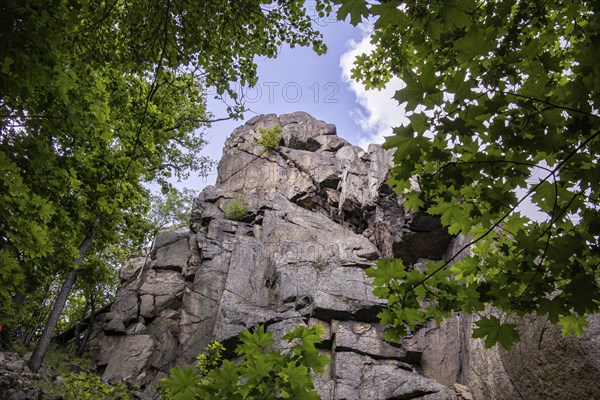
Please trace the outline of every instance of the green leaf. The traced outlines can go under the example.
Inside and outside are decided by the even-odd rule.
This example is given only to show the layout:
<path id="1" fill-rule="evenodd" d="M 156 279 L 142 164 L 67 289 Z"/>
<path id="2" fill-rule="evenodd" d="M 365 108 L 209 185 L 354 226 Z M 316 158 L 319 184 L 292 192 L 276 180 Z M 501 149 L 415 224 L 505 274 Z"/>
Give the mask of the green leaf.
<path id="1" fill-rule="evenodd" d="M 425 313 L 418 309 L 411 308 L 405 307 L 407 308 L 403 308 L 401 312 L 397 318 L 397 323 L 406 323 L 410 328 L 414 332 L 416 324 L 420 324 L 425 322 Z"/>
<path id="2" fill-rule="evenodd" d="M 467 220 L 468 213 L 465 213 L 464 207 L 456 202 L 439 202 L 439 203 L 428 208 L 428 213 L 435 215 L 440 215 L 440 218 L 443 225 L 447 227 L 450 234 L 457 234 L 463 230 L 467 230 L 469 226 Z"/>
<path id="3" fill-rule="evenodd" d="M 540 185 L 536 190 L 532 197 L 533 202 L 534 202 L 539 206 L 542 211 L 551 211 L 556 203 L 557 198 L 557 194 L 556 187 L 552 184 L 547 181 L 542 181 Z"/>
<path id="4" fill-rule="evenodd" d="M 399 343 L 402 338 L 406 333 L 402 328 L 394 327 L 387 327 L 384 331 L 384 339 L 389 342 Z"/>
<path id="5" fill-rule="evenodd" d="M 283 398 L 310 400 L 317 400 L 321 398 L 311 385 L 309 369 L 302 365 L 297 365 L 293 362 L 288 362 L 284 369 L 283 368 L 279 374 L 282 378 L 283 381 L 288 383 L 283 390 Z"/>
<path id="6" fill-rule="evenodd" d="M 389 1 L 378 4 L 373 4 L 369 10 L 370 14 L 378 16 L 378 20 L 374 23 L 376 28 L 382 28 L 388 25 L 405 25 L 405 16 L 403 12 L 397 8 L 400 6 L 398 1 Z"/>
<path id="7" fill-rule="evenodd" d="M 209 388 L 215 389 L 222 389 L 227 388 L 228 391 L 230 391 L 237 386 L 240 372 L 238 368 L 235 363 L 229 360 L 224 360 L 221 368 L 210 371 L 208 378 L 211 380 L 209 384 Z"/>
<path id="8" fill-rule="evenodd" d="M 571 314 L 568 308 L 568 306 L 562 298 L 555 298 L 551 300 L 547 299 L 542 299 L 539 303 L 539 307 L 537 311 L 538 315 L 548 315 L 548 319 L 555 324 L 559 322 L 562 317 Z"/>
<path id="9" fill-rule="evenodd" d="M 458 298 L 462 305 L 462 311 L 469 314 L 478 311 L 482 311 L 485 309 L 484 305 L 480 300 L 480 294 L 476 289 L 475 285 L 469 285 L 463 290 L 459 292 Z"/>
<path id="10" fill-rule="evenodd" d="M 411 121 L 411 125 L 416 132 L 423 132 L 428 129 L 430 125 L 428 123 L 429 117 L 426 115 L 422 113 L 415 113 L 409 117 L 410 121 Z"/>
<path id="11" fill-rule="evenodd" d="M 355 26 L 362 21 L 362 18 L 367 16 L 369 12 L 366 0 L 347 0 L 343 1 L 339 0 L 335 0 L 337 4 L 341 4 L 341 6 L 338 10 L 337 15 L 338 20 L 344 21 L 349 14 L 350 16 L 350 23 Z"/>
<path id="12" fill-rule="evenodd" d="M 194 398 L 198 387 L 198 379 L 193 368 L 170 368 L 169 373 L 172 379 L 164 379 L 161 381 L 161 385 L 164 389 L 168 390 L 170 394 L 179 398 Z"/>
<path id="13" fill-rule="evenodd" d="M 499 343 L 505 350 L 510 350 L 514 344 L 519 342 L 520 338 L 515 324 L 508 323 L 502 324 L 498 318 L 494 316 L 487 318 L 485 317 L 475 323 L 478 327 L 473 330 L 473 338 L 485 338 L 485 344 L 486 348 L 490 348 Z"/>
<path id="14" fill-rule="evenodd" d="M 494 42 L 488 39 L 488 32 L 480 29 L 475 25 L 474 25 L 468 30 L 467 35 L 455 42 L 455 47 L 461 60 L 468 61 L 482 57 L 486 57 L 488 54 L 495 46 Z"/>
<path id="15" fill-rule="evenodd" d="M 274 370 L 275 362 L 265 357 L 254 357 L 246 360 L 241 371 L 241 376 L 245 378 L 250 382 L 259 382 L 262 377 L 267 377 Z"/>
<path id="16" fill-rule="evenodd" d="M 570 315 L 564 316 L 559 318 L 559 323 L 562 327 L 562 335 L 566 336 L 574 334 L 578 336 L 582 336 L 584 332 L 584 328 L 589 327 L 589 323 L 585 317 L 574 315 Z"/>
<path id="17" fill-rule="evenodd" d="M 391 261 L 384 259 L 380 259 L 382 260 L 377 261 L 376 267 L 372 267 L 365 270 L 366 275 L 369 277 L 374 278 L 373 285 L 380 286 L 388 284 L 390 280 L 402 279 L 406 275 L 404 266 L 402 260 L 398 259 Z"/>
<path id="18" fill-rule="evenodd" d="M 11 65 L 14 64 L 14 59 L 8 56 L 5 56 L 2 63 L 1 72 L 6 75 L 8 75 L 9 74 Z"/>
<path id="19" fill-rule="evenodd" d="M 265 332 L 265 329 L 263 325 L 259 325 L 251 334 L 249 331 L 243 331 L 239 336 L 242 343 L 236 348 L 236 354 L 244 356 L 256 356 L 261 353 L 263 349 L 270 347 L 273 343 L 272 338 L 272 332 Z"/>
<path id="20" fill-rule="evenodd" d="M 592 313 L 597 311 L 600 300 L 600 290 L 596 279 L 593 275 L 577 274 L 572 279 L 566 286 L 564 289 L 569 299 L 569 304 L 578 314 L 583 315 L 586 313 Z"/>
<path id="21" fill-rule="evenodd" d="M 416 211 L 423 207 L 425 204 L 421 197 L 421 193 L 416 191 L 412 191 L 405 194 L 406 199 L 404 203 L 405 207 L 411 210 Z"/>
<path id="22" fill-rule="evenodd" d="M 417 145 L 418 141 L 414 138 L 414 131 L 411 125 L 407 127 L 399 127 L 393 129 L 394 135 L 386 137 L 386 139 L 383 148 L 386 149 L 396 148 L 395 157 L 402 159 L 410 159 L 411 157 L 416 155 Z"/>
<path id="23" fill-rule="evenodd" d="M 394 95 L 394 99 L 398 101 L 399 105 L 401 105 L 406 102 L 406 111 L 411 111 L 413 110 L 422 103 L 425 95 L 425 92 L 419 81 L 414 73 L 410 73 L 406 72 L 402 77 L 402 79 L 406 85 L 405 87 L 397 91 Z"/>

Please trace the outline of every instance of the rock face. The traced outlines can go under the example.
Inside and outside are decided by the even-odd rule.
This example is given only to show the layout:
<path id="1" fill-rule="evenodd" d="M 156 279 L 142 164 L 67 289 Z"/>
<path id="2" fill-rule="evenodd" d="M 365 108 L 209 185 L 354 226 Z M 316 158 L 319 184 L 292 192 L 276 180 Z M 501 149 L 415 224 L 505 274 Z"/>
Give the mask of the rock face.
<path id="1" fill-rule="evenodd" d="M 322 351 L 331 356 L 329 370 L 314 379 L 322 399 L 478 399 L 595 398 L 600 394 L 594 378 L 599 376 L 598 320 L 582 340 L 564 341 L 542 322 L 528 323 L 533 339 L 510 353 L 484 350 L 480 342 L 469 339 L 472 319 L 460 315 L 439 325 L 430 323 L 398 345 L 385 342 L 376 315 L 384 304 L 372 294 L 370 282 L 363 271 L 381 257 L 396 257 L 412 263 L 422 259 L 442 259 L 460 245 L 460 239 L 450 237 L 435 218 L 420 213 L 412 214 L 404 210 L 401 201 L 385 183 L 393 154 L 373 144 L 366 152 L 337 136 L 336 127 L 301 113 L 257 116 L 235 130 L 225 144 L 216 185 L 208 187 L 194 200 L 190 228 L 161 232 L 148 264 L 138 260 L 121 272 L 122 284 L 109 312 L 99 316 L 88 350 L 104 373 L 104 380 L 129 379 L 148 397 L 156 384 L 173 365 L 188 365 L 214 339 L 232 346 L 239 332 L 261 322 L 278 337 L 298 324 L 322 324 L 327 334 Z M 255 144 L 260 130 L 278 125 L 284 130 L 279 148 L 269 151 Z M 248 212 L 239 220 L 228 219 L 224 212 L 233 199 L 246 205 Z M 548 369 L 561 369 L 569 356 L 571 367 L 548 377 Z M 574 374 L 579 374 L 585 387 L 574 387 Z M 542 356 L 548 348 L 557 355 Z M 555 385 L 549 379 L 562 379 Z"/>

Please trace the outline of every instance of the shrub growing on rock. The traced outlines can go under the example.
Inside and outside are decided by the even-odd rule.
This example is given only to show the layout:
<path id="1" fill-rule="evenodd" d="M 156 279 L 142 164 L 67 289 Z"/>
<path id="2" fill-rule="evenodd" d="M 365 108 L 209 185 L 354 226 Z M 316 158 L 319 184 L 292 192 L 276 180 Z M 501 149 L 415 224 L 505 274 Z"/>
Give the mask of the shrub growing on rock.
<path id="1" fill-rule="evenodd" d="M 248 207 L 246 201 L 239 195 L 229 201 L 225 206 L 223 210 L 225 217 L 232 220 L 240 220 L 246 216 L 248 211 Z"/>
<path id="2" fill-rule="evenodd" d="M 258 128 L 261 135 L 261 138 L 255 141 L 257 144 L 263 147 L 267 150 L 272 150 L 276 148 L 279 144 L 281 140 L 282 134 L 282 130 L 281 126 L 277 125 L 272 128 L 268 129 Z"/>

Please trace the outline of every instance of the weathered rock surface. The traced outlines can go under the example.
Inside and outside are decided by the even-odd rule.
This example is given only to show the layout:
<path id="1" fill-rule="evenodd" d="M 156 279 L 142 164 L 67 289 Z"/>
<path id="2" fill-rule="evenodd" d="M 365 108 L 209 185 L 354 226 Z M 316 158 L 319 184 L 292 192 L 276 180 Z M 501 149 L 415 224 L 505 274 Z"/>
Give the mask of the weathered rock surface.
<path id="1" fill-rule="evenodd" d="M 50 382 L 55 382 L 57 373 L 48 367 L 44 366 L 36 373 L 31 373 L 26 365 L 26 360 L 17 353 L 11 352 L 0 352 L 0 399 L 5 400 L 26 400 L 39 399 L 58 400 L 63 398 L 44 392 Z"/>
<path id="2" fill-rule="evenodd" d="M 474 383 L 471 388 L 476 395 L 484 394 L 496 398 L 533 399 L 593 399 L 600 398 L 600 358 L 598 357 L 600 332 L 600 315 L 594 315 L 589 318 L 590 326 L 581 338 L 573 337 L 562 337 L 560 328 L 552 324 L 544 318 L 527 317 L 518 322 L 522 341 L 509 352 L 500 349 L 484 350 L 474 340 L 469 351 L 471 363 L 476 363 L 469 371 L 468 380 Z M 488 358 L 497 359 L 505 372 L 505 378 L 496 377 L 491 379 L 490 363 L 484 364 Z M 483 366 L 480 368 L 473 368 L 478 364 Z M 489 374 L 481 374 L 487 370 Z"/>
<path id="3" fill-rule="evenodd" d="M 98 317 L 88 351 L 104 371 L 104 380 L 128 378 L 150 397 L 155 384 L 174 364 L 187 365 L 214 339 L 231 344 L 239 332 L 259 322 L 266 325 L 276 339 L 298 324 L 322 324 L 327 332 L 322 351 L 332 357 L 330 368 L 314 380 L 323 399 L 433 399 L 593 398 L 600 393 L 592 378 L 599 376 L 597 320 L 582 340 L 561 341 L 547 325 L 527 322 L 533 339 L 510 353 L 484 350 L 480 342 L 469 339 L 472 319 L 459 315 L 440 326 L 430 323 L 398 345 L 386 343 L 375 315 L 384 304 L 372 294 L 370 282 L 363 271 L 381 257 L 399 257 L 408 262 L 447 257 L 461 245 L 460 240 L 451 238 L 434 218 L 421 213 L 411 214 L 403 209 L 401 200 L 385 183 L 391 162 L 391 153 L 374 144 L 365 151 L 336 136 L 335 126 L 319 121 L 304 113 L 257 116 L 235 130 L 226 142 L 216 185 L 205 188 L 193 204 L 190 229 L 162 232 L 148 262 L 138 260 L 120 274 L 123 281 L 110 311 Z M 283 130 L 281 147 L 268 151 L 255 144 L 260 128 L 269 128 L 279 124 Z M 238 222 L 227 218 L 223 212 L 232 199 L 242 199 L 249 211 Z M 560 369 L 572 353 L 570 372 L 549 373 L 552 368 Z M 564 356 L 540 355 L 547 349 Z M 573 388 L 574 382 L 585 382 L 583 388 Z M 585 377 L 578 381 L 568 374 L 578 374 Z M 565 379 L 558 384 L 551 379 Z"/>

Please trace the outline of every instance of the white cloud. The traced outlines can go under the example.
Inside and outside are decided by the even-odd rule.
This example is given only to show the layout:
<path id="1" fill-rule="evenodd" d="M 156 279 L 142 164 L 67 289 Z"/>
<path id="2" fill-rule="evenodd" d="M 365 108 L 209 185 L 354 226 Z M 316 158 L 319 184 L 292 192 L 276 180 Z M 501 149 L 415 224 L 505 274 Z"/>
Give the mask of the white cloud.
<path id="1" fill-rule="evenodd" d="M 404 107 L 400 107 L 393 97 L 396 91 L 404 87 L 404 83 L 398 78 L 393 78 L 383 90 L 368 90 L 361 84 L 354 81 L 351 77 L 351 72 L 355 58 L 361 54 L 370 52 L 374 47 L 370 42 L 370 36 L 373 31 L 373 27 L 360 24 L 363 34 L 361 41 L 352 40 L 348 41 L 348 50 L 340 58 L 340 66 L 342 70 L 342 79 L 356 96 L 357 106 L 349 112 L 356 123 L 362 130 L 362 137 L 359 142 L 359 146 L 366 150 L 370 143 L 383 143 L 384 137 L 392 134 L 392 127 L 406 125 L 410 122 L 406 116 Z M 540 212 L 538 207 L 528 197 L 516 210 L 536 221 L 541 222 L 547 219 L 547 215 Z M 535 184 L 541 172 L 534 168 L 530 184 Z M 516 189 L 516 193 L 519 199 L 526 195 L 527 189 Z M 419 105 L 415 111 L 422 110 Z M 425 135 L 431 138 L 431 132 Z M 424 111 L 429 115 L 430 111 Z"/>
<path id="2" fill-rule="evenodd" d="M 350 111 L 350 115 L 363 131 L 363 136 L 358 145 L 365 148 L 371 143 L 382 143 L 385 136 L 392 135 L 392 128 L 408 123 L 404 109 L 398 106 L 398 102 L 393 97 L 394 93 L 403 87 L 404 83 L 398 78 L 392 78 L 383 90 L 368 90 L 361 84 L 354 81 L 351 77 L 351 73 L 355 57 L 363 53 L 367 53 L 375 47 L 370 42 L 370 35 L 373 27 L 363 27 L 363 37 L 360 41 L 352 40 L 348 43 L 349 49 L 340 57 L 340 65 L 342 69 L 342 80 L 347 83 L 356 96 L 358 106 Z"/>

